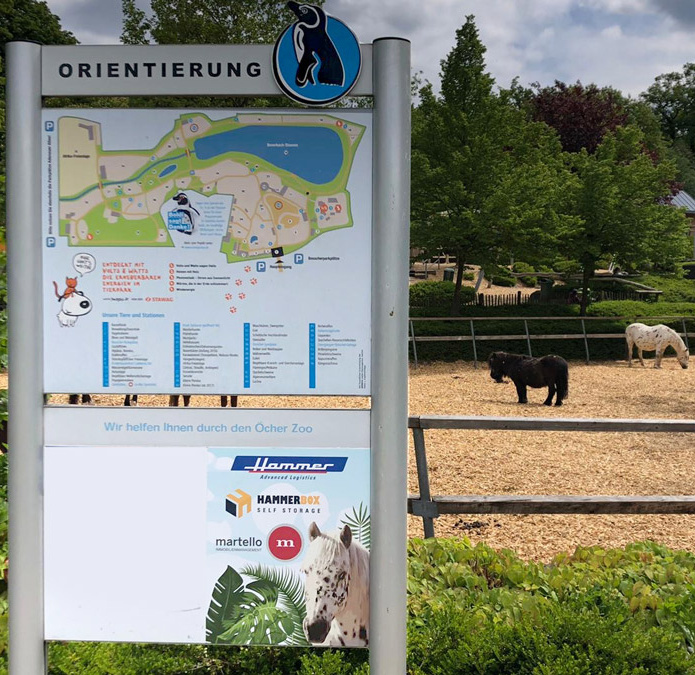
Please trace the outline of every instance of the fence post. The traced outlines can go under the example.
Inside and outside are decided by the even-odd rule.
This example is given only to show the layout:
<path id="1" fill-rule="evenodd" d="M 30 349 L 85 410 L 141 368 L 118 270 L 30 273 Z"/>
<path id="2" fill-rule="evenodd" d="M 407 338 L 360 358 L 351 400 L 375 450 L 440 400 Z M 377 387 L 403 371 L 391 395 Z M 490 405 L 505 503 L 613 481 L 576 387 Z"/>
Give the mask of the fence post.
<path id="1" fill-rule="evenodd" d="M 589 364 L 590 358 L 588 341 L 586 329 L 585 324 L 585 320 L 583 319 L 582 318 L 581 323 L 584 337 L 584 341 L 586 354 L 586 363 Z"/>
<path id="2" fill-rule="evenodd" d="M 409 320 L 410 328 L 411 335 L 413 348 L 414 365 L 417 369 L 418 366 L 418 360 L 417 355 L 415 335 L 414 328 L 414 322 L 411 320 Z"/>
<path id="3" fill-rule="evenodd" d="M 471 333 L 474 358 L 474 369 L 478 369 L 478 365 L 477 350 L 475 336 L 474 322 L 471 318 L 470 323 Z"/>
<path id="4" fill-rule="evenodd" d="M 434 529 L 434 519 L 432 513 L 432 503 L 429 483 L 424 433 L 423 428 L 416 427 L 412 429 L 414 443 L 420 500 L 422 508 L 421 516 L 423 520 L 424 538 L 432 538 L 435 536 Z"/>
<path id="5" fill-rule="evenodd" d="M 686 322 L 684 317 L 682 317 L 682 323 L 684 335 L 684 339 L 686 346 L 687 347 L 689 351 L 689 343 L 687 331 Z"/>
<path id="6" fill-rule="evenodd" d="M 532 351 L 530 337 L 527 320 L 525 318 L 524 320 L 524 324 L 527 342 L 528 352 L 529 356 L 533 356 Z"/>

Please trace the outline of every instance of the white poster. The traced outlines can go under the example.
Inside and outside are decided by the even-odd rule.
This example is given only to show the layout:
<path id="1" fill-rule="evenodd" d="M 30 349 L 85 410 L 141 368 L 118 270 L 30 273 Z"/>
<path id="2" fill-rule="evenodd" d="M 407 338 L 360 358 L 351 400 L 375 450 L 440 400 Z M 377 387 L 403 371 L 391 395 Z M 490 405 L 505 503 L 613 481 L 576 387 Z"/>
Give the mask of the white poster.
<path id="1" fill-rule="evenodd" d="M 84 426 L 75 428 L 72 410 L 53 409 L 46 420 L 44 545 L 45 635 L 47 640 L 68 640 L 367 647 L 369 638 L 370 484 L 369 415 L 368 411 L 212 410 L 190 413 L 191 425 L 205 427 L 201 439 L 206 445 L 182 445 L 190 432 L 177 411 L 83 409 Z M 62 440 L 86 438 L 101 426 L 124 427 L 114 430 L 122 445 L 54 444 Z M 323 445 L 326 427 L 342 431 L 340 446 Z M 236 424 L 246 443 L 238 448 L 223 445 Z"/>
<path id="2" fill-rule="evenodd" d="M 371 116 L 368 111 L 290 112 L 284 111 L 70 110 L 43 110 L 43 295 L 45 391 L 53 392 L 232 394 L 369 394 L 371 283 Z"/>

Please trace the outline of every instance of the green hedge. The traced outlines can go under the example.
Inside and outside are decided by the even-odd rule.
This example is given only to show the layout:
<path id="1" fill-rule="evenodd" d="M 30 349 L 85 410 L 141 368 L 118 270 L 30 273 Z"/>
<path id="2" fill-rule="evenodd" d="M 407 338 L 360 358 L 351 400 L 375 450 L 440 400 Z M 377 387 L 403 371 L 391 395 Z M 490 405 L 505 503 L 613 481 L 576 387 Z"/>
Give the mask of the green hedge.
<path id="1" fill-rule="evenodd" d="M 522 561 L 509 549 L 498 552 L 483 544 L 472 546 L 467 539 L 411 540 L 408 551 L 408 675 L 542 675 L 641 674 L 695 675 L 695 660 L 691 654 L 695 644 L 695 554 L 674 551 L 650 542 L 631 544 L 624 549 L 578 548 L 573 555 L 561 554 L 548 565 Z M 258 675 L 366 675 L 368 654 L 365 650 L 331 650 L 92 644 L 53 644 L 49 646 L 50 675 L 138 675 L 145 673 L 168 675 L 199 672 L 220 674 L 251 673 Z"/>
<path id="2" fill-rule="evenodd" d="M 411 316 L 449 316 L 451 313 L 455 284 L 448 281 L 424 281 L 410 285 L 409 289 L 410 307 Z M 465 304 L 473 301 L 475 297 L 475 292 L 473 288 L 468 286 L 461 286 L 461 303 Z"/>
<path id="3" fill-rule="evenodd" d="M 527 263 L 519 261 L 513 264 L 512 271 L 516 273 L 527 273 L 528 276 L 519 277 L 519 280 L 525 285 L 529 287 L 535 287 L 539 281 L 534 274 L 535 270 L 534 267 Z"/>
<path id="4" fill-rule="evenodd" d="M 585 348 L 583 338 L 560 340 L 533 340 L 533 334 L 582 334 L 580 321 L 567 321 L 567 317 L 579 317 L 579 305 L 530 305 L 484 308 L 475 305 L 462 308 L 461 315 L 465 317 L 521 317 L 520 321 L 498 321 L 493 318 L 473 323 L 476 335 L 500 335 L 500 340 L 477 341 L 478 359 L 485 360 L 490 352 L 497 350 L 522 353 L 527 353 L 526 340 L 510 340 L 503 337 L 510 334 L 525 335 L 523 319 L 527 320 L 534 355 L 556 353 L 569 360 L 585 360 Z M 590 320 L 585 322 L 587 333 L 609 333 L 622 334 L 630 321 L 614 318 L 620 316 L 682 316 L 694 318 L 686 321 L 687 330 L 695 333 L 695 303 L 681 303 L 621 301 L 607 301 L 590 304 L 587 315 L 594 317 L 606 317 L 606 321 Z M 473 360 L 472 342 L 417 342 L 418 360 Z M 426 322 L 416 321 L 414 325 L 416 336 L 441 335 L 471 335 L 470 323 L 465 321 L 438 321 Z M 590 356 L 592 360 L 623 360 L 626 355 L 625 341 L 618 339 L 589 339 Z M 683 328 L 681 321 L 654 319 L 654 323 L 664 323 L 681 332 Z M 534 316 L 555 316 L 558 320 L 548 321 L 533 321 Z M 413 355 L 412 345 L 410 351 L 411 359 Z"/>

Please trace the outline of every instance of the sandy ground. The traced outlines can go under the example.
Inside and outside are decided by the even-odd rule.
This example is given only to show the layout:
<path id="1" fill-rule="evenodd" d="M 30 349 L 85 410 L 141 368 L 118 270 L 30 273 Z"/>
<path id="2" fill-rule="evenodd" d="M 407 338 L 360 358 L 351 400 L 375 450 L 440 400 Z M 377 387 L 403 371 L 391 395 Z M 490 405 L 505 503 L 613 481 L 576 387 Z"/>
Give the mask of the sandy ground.
<path id="1" fill-rule="evenodd" d="M 425 431 L 432 494 L 626 494 L 695 494 L 695 436 L 688 434 L 468 431 Z M 570 397 L 562 408 L 542 406 L 546 390 L 530 390 L 528 406 L 517 405 L 513 384 L 494 384 L 486 368 L 476 370 L 467 362 L 425 364 L 410 370 L 410 414 L 576 417 L 695 418 L 695 368 L 683 371 L 672 356 L 667 357 L 661 370 L 627 366 L 625 362 L 570 365 Z M 633 540 L 652 539 L 670 546 L 695 551 L 695 516 L 465 516 L 440 516 L 435 525 L 437 536 L 468 536 L 473 542 L 484 541 L 497 548 L 512 548 L 526 558 L 546 560 L 559 551 L 572 550 L 578 545 L 621 546 Z M 368 398 L 316 397 L 239 397 L 242 407 L 283 407 L 368 408 Z M 418 493 L 411 438 L 409 450 L 409 492 Z M 121 405 L 121 396 L 94 395 L 96 405 Z M 140 396 L 140 405 L 167 405 L 166 396 Z M 192 406 L 219 405 L 218 397 L 193 396 Z M 422 536 L 421 520 L 409 515 L 409 536 Z M 52 403 L 67 403 L 67 396 L 52 396 Z M 0 387 L 5 386 L 5 378 L 0 375 Z"/>

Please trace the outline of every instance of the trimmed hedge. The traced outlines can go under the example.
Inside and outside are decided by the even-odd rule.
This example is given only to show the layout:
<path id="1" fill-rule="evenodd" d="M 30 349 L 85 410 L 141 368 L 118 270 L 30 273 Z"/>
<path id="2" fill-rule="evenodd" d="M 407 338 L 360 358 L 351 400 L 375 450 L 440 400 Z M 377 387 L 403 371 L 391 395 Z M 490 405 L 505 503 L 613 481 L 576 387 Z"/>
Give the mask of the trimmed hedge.
<path id="1" fill-rule="evenodd" d="M 450 316 L 455 288 L 455 283 L 447 281 L 424 281 L 410 285 L 409 290 L 410 312 L 412 316 Z M 461 303 L 465 304 L 473 301 L 475 297 L 474 287 L 462 286 L 461 291 Z"/>
<path id="2" fill-rule="evenodd" d="M 695 554 L 673 551 L 652 542 L 632 544 L 623 549 L 578 548 L 573 555 L 560 554 L 548 565 L 521 561 L 512 550 L 495 551 L 484 544 L 473 546 L 467 539 L 410 540 L 408 551 L 408 675 L 590 675 L 594 673 L 695 675 Z M 200 672 L 219 674 L 250 673 L 257 675 L 366 675 L 369 671 L 367 650 L 327 650 L 76 643 L 49 645 L 49 671 L 50 675 L 139 675 L 146 672 L 167 675 Z"/>
<path id="3" fill-rule="evenodd" d="M 531 287 L 535 287 L 539 281 L 534 274 L 535 270 L 534 267 L 527 263 L 523 262 L 515 262 L 512 267 L 512 271 L 516 273 L 528 273 L 528 276 L 518 277 L 519 280 L 526 286 Z"/>
<path id="4" fill-rule="evenodd" d="M 582 334 L 581 322 L 562 320 L 579 316 L 579 305 L 522 305 L 487 308 L 476 306 L 462 307 L 461 317 L 521 317 L 520 321 L 498 321 L 493 318 L 473 323 L 476 335 L 500 335 L 500 340 L 477 341 L 478 359 L 485 360 L 491 351 L 500 350 L 527 354 L 526 338 L 519 340 L 505 339 L 505 335 L 525 335 L 523 319 L 527 321 L 534 355 L 556 353 L 569 360 L 585 360 L 584 338 L 559 340 L 533 340 L 533 334 Z M 587 333 L 609 333 L 622 334 L 631 321 L 614 318 L 619 316 L 638 317 L 663 316 L 682 316 L 694 318 L 685 322 L 689 332 L 695 332 L 695 303 L 681 303 L 622 301 L 607 301 L 590 304 L 587 315 L 594 317 L 606 317 L 605 321 L 590 320 L 585 322 Z M 471 342 L 417 342 L 418 360 L 473 360 L 473 347 Z M 416 336 L 439 335 L 471 335 L 470 323 L 465 321 L 439 321 L 425 322 L 415 321 L 414 326 Z M 621 360 L 626 358 L 626 347 L 623 339 L 589 339 L 590 356 L 592 360 Z M 657 319 L 653 322 L 665 323 L 681 333 L 683 329 L 682 322 Z M 557 321 L 533 321 L 534 316 L 557 316 Z"/>

